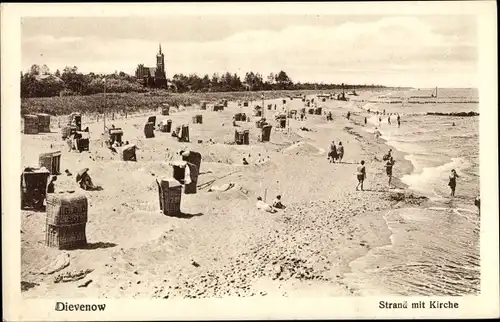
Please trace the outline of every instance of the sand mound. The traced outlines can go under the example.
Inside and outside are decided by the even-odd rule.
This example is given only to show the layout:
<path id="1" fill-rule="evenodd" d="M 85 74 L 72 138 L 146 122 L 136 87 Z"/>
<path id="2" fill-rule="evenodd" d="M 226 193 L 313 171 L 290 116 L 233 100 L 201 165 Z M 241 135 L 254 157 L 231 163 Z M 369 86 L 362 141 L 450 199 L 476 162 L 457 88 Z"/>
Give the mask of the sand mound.
<path id="1" fill-rule="evenodd" d="M 299 142 L 297 143 L 292 145 L 283 150 L 284 153 L 292 155 L 318 155 L 322 153 L 323 151 L 312 145 L 308 143 L 304 142 Z"/>

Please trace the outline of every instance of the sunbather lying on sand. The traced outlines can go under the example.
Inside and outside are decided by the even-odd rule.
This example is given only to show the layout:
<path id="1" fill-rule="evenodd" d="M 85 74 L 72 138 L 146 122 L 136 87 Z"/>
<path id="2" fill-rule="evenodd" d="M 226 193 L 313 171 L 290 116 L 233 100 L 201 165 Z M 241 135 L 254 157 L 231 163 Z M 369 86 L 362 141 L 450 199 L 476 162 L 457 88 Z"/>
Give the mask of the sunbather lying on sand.
<path id="1" fill-rule="evenodd" d="M 234 187 L 236 185 L 233 183 L 227 183 L 229 184 L 224 184 L 220 186 L 213 186 L 208 189 L 209 192 L 217 191 L 222 192 L 226 191 Z"/>
<path id="2" fill-rule="evenodd" d="M 257 209 L 266 211 L 267 212 L 273 213 L 278 212 L 274 208 L 263 202 L 261 197 L 258 197 L 257 200 L 258 200 L 256 204 Z"/>

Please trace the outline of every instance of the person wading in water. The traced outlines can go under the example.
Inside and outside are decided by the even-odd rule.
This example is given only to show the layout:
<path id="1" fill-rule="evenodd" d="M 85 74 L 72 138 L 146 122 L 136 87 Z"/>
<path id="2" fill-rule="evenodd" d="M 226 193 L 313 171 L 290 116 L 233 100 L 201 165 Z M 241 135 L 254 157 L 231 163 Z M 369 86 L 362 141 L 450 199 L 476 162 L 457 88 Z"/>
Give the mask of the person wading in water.
<path id="1" fill-rule="evenodd" d="M 458 175 L 455 170 L 456 169 L 452 169 L 450 174 L 449 177 L 449 182 L 448 184 L 451 189 L 451 194 L 449 194 L 453 197 L 455 196 L 456 180 L 456 179 L 460 177 Z"/>
<path id="2" fill-rule="evenodd" d="M 391 188 L 392 188 L 391 184 L 392 178 L 392 171 L 395 161 L 392 156 L 390 156 L 385 165 L 386 169 L 386 173 L 389 179 L 388 180 L 388 187 Z"/>

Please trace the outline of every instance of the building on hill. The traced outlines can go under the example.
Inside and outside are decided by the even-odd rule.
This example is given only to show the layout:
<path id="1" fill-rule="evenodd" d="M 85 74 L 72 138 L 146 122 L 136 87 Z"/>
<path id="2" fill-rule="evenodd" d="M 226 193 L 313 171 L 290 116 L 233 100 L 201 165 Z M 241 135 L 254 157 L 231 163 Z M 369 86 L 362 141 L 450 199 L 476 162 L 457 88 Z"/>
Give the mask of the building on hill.
<path id="1" fill-rule="evenodd" d="M 156 56 L 156 67 L 147 67 L 143 64 L 139 64 L 136 70 L 135 75 L 138 81 L 144 85 L 149 87 L 162 88 L 167 88 L 167 81 L 166 76 L 164 55 L 161 49 L 161 43 L 159 46 L 159 51 Z"/>

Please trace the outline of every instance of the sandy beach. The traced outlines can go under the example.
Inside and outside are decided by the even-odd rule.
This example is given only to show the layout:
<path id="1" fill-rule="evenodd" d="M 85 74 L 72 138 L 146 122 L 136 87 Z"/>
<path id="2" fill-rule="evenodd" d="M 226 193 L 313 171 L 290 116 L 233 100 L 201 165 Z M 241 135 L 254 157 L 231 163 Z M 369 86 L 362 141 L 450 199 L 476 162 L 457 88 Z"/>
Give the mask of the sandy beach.
<path id="1" fill-rule="evenodd" d="M 69 152 L 57 128 L 50 134 L 22 135 L 22 165 L 37 166 L 39 153 L 53 149 L 62 151 L 61 170 L 69 169 L 73 176 L 59 175 L 55 191 L 74 190 L 87 196 L 89 203 L 87 230 L 88 248 L 62 252 L 45 246 L 45 212 L 22 211 L 22 268 L 23 296 L 30 298 L 81 297 L 126 298 L 192 298 L 238 296 L 332 296 L 386 294 L 415 295 L 457 293 L 441 286 L 442 279 L 430 277 L 425 288 L 417 283 L 426 267 L 417 245 L 434 242 L 427 237 L 434 235 L 431 222 L 418 222 L 408 209 L 433 207 L 431 202 L 411 191 L 397 179 L 412 172 L 412 166 L 402 152 L 395 151 L 394 183 L 397 189 L 388 189 L 382 157 L 390 147 L 365 130 L 363 101 L 380 93 L 363 92 L 348 102 L 333 100 L 317 103 L 333 113 L 333 121 L 327 121 L 324 115 L 308 115 L 304 123 L 290 118 L 290 129 L 273 128 L 270 143 L 257 142 L 256 116 L 249 122 L 238 122 L 238 128 L 231 126 L 233 113 L 242 112 L 252 116 L 252 107 L 239 107 L 234 101 L 222 112 L 202 111 L 195 106 L 172 112 L 169 117 L 152 112 L 159 120 L 171 118 L 174 126 L 190 122 L 193 115 L 203 114 L 203 124 L 189 124 L 191 143 L 180 143 L 168 133 L 155 131 L 155 138 L 145 139 L 143 132 L 146 116 L 107 121 L 124 130 L 124 139 L 138 145 L 137 162 L 124 162 L 103 146 L 102 123 L 83 123 L 83 127 L 89 126 L 91 134 L 90 152 Z M 224 192 L 209 192 L 208 187 L 200 188 L 197 194 L 182 195 L 182 217 L 164 217 L 159 208 L 156 178 L 170 177 L 173 172 L 167 161 L 180 159 L 178 151 L 186 146 L 202 155 L 198 185 L 215 179 L 213 187 L 233 182 L 234 187 Z M 447 253 L 462 253 L 461 263 L 471 262 L 470 275 L 460 277 L 469 282 L 479 278 L 478 228 L 468 225 L 454 236 L 464 245 L 459 249 L 441 244 L 430 256 L 441 255 L 446 263 Z M 83 167 L 88 167 L 95 184 L 102 186 L 103 191 L 84 191 L 77 187 L 74 176 Z M 287 208 L 274 213 L 260 212 L 255 206 L 258 195 L 270 203 L 279 193 Z M 327 159 L 328 146 L 332 140 L 345 146 L 344 162 L 332 164 Z M 356 165 L 365 159 L 367 172 L 364 191 L 356 191 Z M 250 129 L 250 145 L 232 145 L 234 129 Z M 82 278 L 67 282 L 55 282 L 58 275 L 81 273 Z M 48 275 L 46 266 L 55 261 L 64 262 L 63 268 Z M 287 99 L 289 108 L 302 108 L 303 101 Z M 266 116 L 273 124 L 275 110 L 266 110 Z M 279 109 L 283 106 L 280 100 L 265 101 Z M 401 264 L 414 270 L 395 271 Z M 475 291 L 464 286 L 463 295 Z M 249 161 L 249 165 L 241 165 L 243 156 Z M 344 116 L 349 110 L 352 114 L 350 121 Z M 413 221 L 417 222 L 412 230 L 408 228 Z"/>

